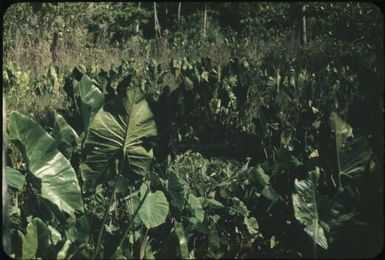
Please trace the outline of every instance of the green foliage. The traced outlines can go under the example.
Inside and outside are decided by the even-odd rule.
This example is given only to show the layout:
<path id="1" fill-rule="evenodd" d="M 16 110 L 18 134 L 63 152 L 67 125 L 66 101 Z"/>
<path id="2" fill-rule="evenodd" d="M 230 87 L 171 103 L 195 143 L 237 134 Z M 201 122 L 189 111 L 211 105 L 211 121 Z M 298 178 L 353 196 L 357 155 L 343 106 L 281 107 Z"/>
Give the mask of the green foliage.
<path id="1" fill-rule="evenodd" d="M 23 187 L 25 183 L 25 176 L 19 171 L 13 168 L 7 166 L 6 169 L 6 177 L 7 185 L 18 190 L 21 190 Z"/>
<path id="2" fill-rule="evenodd" d="M 44 131 L 42 127 L 32 120 L 24 116 L 17 112 L 11 112 L 9 120 L 9 139 L 18 145 L 23 154 L 28 169 L 40 182 L 36 184 L 42 198 L 49 200 L 57 206 L 60 210 L 64 211 L 73 216 L 75 210 L 82 211 L 82 201 L 78 181 L 75 173 L 70 163 L 56 148 L 56 143 L 54 139 Z"/>
<path id="3" fill-rule="evenodd" d="M 189 194 L 188 199 L 188 205 L 191 212 L 194 218 L 199 222 L 203 222 L 204 218 L 204 211 L 201 204 L 199 199 L 195 196 L 193 194 Z"/>
<path id="4" fill-rule="evenodd" d="M 77 145 L 77 139 L 79 138 L 76 132 L 75 131 L 66 121 L 60 114 L 56 113 L 55 114 L 55 124 L 53 132 L 53 136 L 57 141 L 58 142 L 57 147 L 66 158 L 71 158 L 72 153 L 74 149 Z"/>
<path id="5" fill-rule="evenodd" d="M 84 128 L 87 129 L 92 118 L 97 111 L 103 106 L 104 102 L 104 97 L 100 90 L 95 86 L 89 77 L 83 76 L 79 83 L 79 89 L 81 102 L 81 111 L 83 120 Z"/>
<path id="6" fill-rule="evenodd" d="M 55 70 L 54 66 L 48 70 L 38 79 L 34 79 L 30 70 L 26 72 L 14 63 L 12 63 L 3 70 L 3 80 L 5 97 L 4 101 L 7 111 L 16 110 L 26 115 L 31 117 L 43 125 L 52 124 L 53 120 L 51 111 L 56 110 L 62 111 L 68 108 L 66 104 L 65 92 L 59 87 L 63 84 L 64 76 L 60 71 L 54 86 L 52 76 L 49 72 L 49 70 Z"/>
<path id="7" fill-rule="evenodd" d="M 383 193 L 381 167 L 383 158 L 377 116 L 381 114 L 380 88 L 383 77 L 381 27 L 383 23 L 375 6 L 363 3 L 239 3 L 207 4 L 207 9 L 196 3 L 160 3 L 156 6 L 162 35 L 156 35 L 153 27 L 154 3 L 22 3 L 11 5 L 4 17 L 4 60 L 3 80 L 7 118 L 7 165 L 5 176 L 8 184 L 11 255 L 17 258 L 116 258 L 123 259 L 184 258 L 251 258 L 372 256 L 381 240 L 379 213 Z M 307 43 L 303 41 L 304 28 L 301 23 L 306 20 Z"/>
<path id="8" fill-rule="evenodd" d="M 308 235 L 312 237 L 313 241 L 324 249 L 328 249 L 328 244 L 326 239 L 324 230 L 320 224 L 320 219 L 318 213 L 318 203 L 316 193 L 316 188 L 318 181 L 319 169 L 316 169 L 316 171 L 310 173 L 310 175 L 308 179 L 301 181 L 295 180 L 295 188 L 296 194 L 292 195 L 295 216 L 298 221 L 305 226 L 305 231 Z"/>
<path id="9" fill-rule="evenodd" d="M 175 172 L 171 171 L 168 174 L 168 183 L 167 181 L 168 193 L 171 198 L 171 204 L 173 205 L 180 210 L 184 207 L 185 197 L 185 192 L 183 184 L 179 177 Z"/>
<path id="10" fill-rule="evenodd" d="M 167 200 L 164 194 L 160 191 L 156 191 L 154 194 L 150 192 L 145 200 L 143 205 L 139 211 L 139 217 L 143 222 L 147 229 L 154 228 L 164 223 L 168 213 L 169 205 Z"/>
<path id="11" fill-rule="evenodd" d="M 187 240 L 185 236 L 184 231 L 183 224 L 176 221 L 174 223 L 174 229 L 175 233 L 177 236 L 179 241 L 180 253 L 180 257 L 185 259 L 188 258 L 189 255 L 188 250 Z"/>
<path id="12" fill-rule="evenodd" d="M 108 168 L 117 158 L 121 158 L 121 163 L 127 162 L 128 172 L 125 167 L 123 174 L 131 174 L 131 172 L 140 175 L 147 175 L 149 167 L 153 158 L 152 150 L 146 147 L 149 138 L 156 136 L 157 131 L 153 115 L 139 88 L 127 89 L 127 97 L 121 97 L 117 96 L 106 102 L 106 105 L 97 112 L 90 125 L 87 136 L 85 140 L 84 154 L 86 158 L 81 167 L 82 176 L 84 181 L 84 190 L 87 191 L 101 181 L 100 178 L 108 179 Z"/>
<path id="13" fill-rule="evenodd" d="M 351 126 L 345 122 L 336 114 L 332 113 L 329 118 L 329 122 L 335 138 L 337 162 L 337 166 L 339 178 L 343 176 L 353 179 L 359 177 L 364 172 L 366 168 L 369 164 L 372 159 L 373 154 L 371 149 L 366 138 L 361 137 L 357 138 L 353 138 L 353 131 Z"/>
<path id="14" fill-rule="evenodd" d="M 42 220 L 38 218 L 34 218 L 27 226 L 27 233 L 23 239 L 22 254 L 22 258 L 35 258 L 37 251 L 44 252 L 48 246 L 50 233 L 47 226 Z"/>

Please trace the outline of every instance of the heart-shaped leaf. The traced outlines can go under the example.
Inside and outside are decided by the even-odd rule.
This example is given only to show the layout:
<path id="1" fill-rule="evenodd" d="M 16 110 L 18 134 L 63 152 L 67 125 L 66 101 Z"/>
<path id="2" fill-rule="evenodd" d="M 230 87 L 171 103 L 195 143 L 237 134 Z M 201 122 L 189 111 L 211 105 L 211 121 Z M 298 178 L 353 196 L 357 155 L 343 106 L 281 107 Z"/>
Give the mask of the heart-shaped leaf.
<path id="1" fill-rule="evenodd" d="M 112 163 L 118 156 L 124 155 L 124 159 L 128 165 L 123 169 L 127 172 L 129 171 L 143 176 L 147 174 L 153 158 L 153 152 L 147 140 L 156 136 L 157 131 L 153 115 L 148 104 L 139 88 L 132 88 L 127 91 L 127 97 L 123 97 L 117 96 L 109 100 L 102 109 L 97 112 L 90 124 L 85 142 L 84 151 L 87 159 L 80 165 L 82 177 L 84 181 L 84 190 L 86 191 L 94 187 L 96 183 L 101 181 L 101 177 L 105 178 Z"/>
<path id="2" fill-rule="evenodd" d="M 169 205 L 164 193 L 160 191 L 156 191 L 155 193 L 149 193 L 146 198 L 143 204 L 138 213 L 140 218 L 144 224 L 148 229 L 156 227 L 164 223 L 169 210 Z"/>
<path id="3" fill-rule="evenodd" d="M 337 164 L 338 174 L 351 178 L 355 178 L 360 176 L 364 172 L 366 167 L 370 162 L 373 156 L 373 152 L 366 138 L 361 137 L 357 137 L 353 138 L 353 130 L 351 126 L 340 118 L 334 111 L 329 118 L 329 122 L 335 137 L 336 147 Z"/>
<path id="4" fill-rule="evenodd" d="M 16 143 L 23 153 L 29 171 L 36 177 L 41 180 L 41 187 L 38 187 L 40 191 L 41 196 L 55 204 L 60 210 L 64 211 L 73 216 L 75 210 L 83 211 L 82 199 L 78 182 L 75 172 L 71 166 L 70 162 L 56 149 L 56 142 L 41 126 L 31 119 L 17 112 L 11 112 L 9 118 L 8 130 L 10 140 Z"/>

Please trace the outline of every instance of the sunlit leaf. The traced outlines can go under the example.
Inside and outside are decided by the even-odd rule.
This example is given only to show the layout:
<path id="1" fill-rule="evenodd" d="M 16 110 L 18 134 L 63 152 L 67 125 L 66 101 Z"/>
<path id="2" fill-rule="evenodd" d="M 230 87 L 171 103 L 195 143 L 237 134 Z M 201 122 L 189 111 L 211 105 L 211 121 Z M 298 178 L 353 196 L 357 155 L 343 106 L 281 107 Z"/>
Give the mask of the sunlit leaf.
<path id="1" fill-rule="evenodd" d="M 96 183 L 101 181 L 100 177 L 105 177 L 108 173 L 108 169 L 111 168 L 112 163 L 118 156 L 125 155 L 126 166 L 124 169 L 128 174 L 133 173 L 146 176 L 153 160 L 153 151 L 146 141 L 150 138 L 157 136 L 157 131 L 153 115 L 148 104 L 145 99 L 143 94 L 139 88 L 132 88 L 127 91 L 127 98 L 123 97 L 117 96 L 106 103 L 104 107 L 98 111 L 91 122 L 85 142 L 84 152 L 86 159 L 81 165 L 81 172 L 84 183 L 84 190 L 88 190 L 94 187 Z"/>
<path id="2" fill-rule="evenodd" d="M 195 195 L 191 194 L 189 194 L 188 199 L 188 206 L 190 210 L 193 215 L 199 222 L 203 222 L 204 218 L 204 211 L 201 204 L 199 200 Z"/>
<path id="3" fill-rule="evenodd" d="M 146 198 L 142 206 L 139 210 L 139 216 L 140 218 L 148 229 L 156 227 L 164 223 L 169 210 L 169 205 L 164 193 L 160 191 L 156 191 L 155 193 L 149 193 Z"/>
<path id="4" fill-rule="evenodd" d="M 295 180 L 295 192 L 297 193 L 292 194 L 292 198 L 294 210 L 295 217 L 301 224 L 305 226 L 305 231 L 313 240 L 317 244 L 323 248 L 328 250 L 328 245 L 324 230 L 320 224 L 320 220 L 318 212 L 318 203 L 317 199 L 316 188 L 318 181 L 318 176 L 319 172 L 315 171 L 311 171 L 307 179 L 301 181 Z"/>
<path id="5" fill-rule="evenodd" d="M 83 211 L 82 199 L 76 174 L 70 163 L 56 148 L 56 142 L 41 126 L 31 119 L 17 112 L 11 112 L 9 119 L 8 131 L 10 139 L 18 144 L 24 155 L 28 169 L 34 176 L 41 180 L 41 188 L 39 188 L 41 196 L 55 204 L 59 209 L 64 211 L 73 216 L 75 210 Z"/>
<path id="6" fill-rule="evenodd" d="M 246 224 L 247 229 L 251 235 L 259 234 L 258 233 L 259 228 L 257 220 L 253 217 L 249 218 L 250 217 L 245 217 L 244 220 L 245 226 Z"/>
<path id="7" fill-rule="evenodd" d="M 27 233 L 22 242 L 22 259 L 35 259 L 39 250 L 40 252 L 44 252 L 48 246 L 50 234 L 50 232 L 47 226 L 41 219 L 37 218 L 33 218 L 31 222 L 27 225 Z"/>
<path id="8" fill-rule="evenodd" d="M 58 149 L 67 157 L 65 158 L 71 158 L 72 153 L 77 144 L 76 144 L 78 137 L 77 133 L 74 130 L 65 120 L 60 114 L 56 113 L 55 114 L 55 124 L 53 136 L 56 140 Z"/>
<path id="9" fill-rule="evenodd" d="M 25 183 L 25 176 L 19 171 L 13 168 L 7 166 L 6 169 L 6 177 L 7 185 L 18 190 L 21 190 L 23 187 Z"/>
<path id="10" fill-rule="evenodd" d="M 58 253 L 56 259 L 65 259 L 66 257 L 71 244 L 71 241 L 70 240 L 66 240 L 64 244 Z"/>
<path id="11" fill-rule="evenodd" d="M 62 240 L 62 237 L 59 231 L 53 227 L 49 225 L 48 224 L 48 228 L 50 232 L 50 239 L 53 245 L 55 245 L 60 241 Z"/>
<path id="12" fill-rule="evenodd" d="M 270 178 L 259 165 L 258 168 L 257 166 L 253 172 L 255 175 L 259 183 L 264 186 L 270 184 Z"/>
<path id="13" fill-rule="evenodd" d="M 82 103 L 81 107 L 82 113 L 83 124 L 85 129 L 87 129 L 92 118 L 97 111 L 103 106 L 104 102 L 104 97 L 101 91 L 94 85 L 92 81 L 88 76 L 84 75 L 81 79 L 79 83 L 80 96 Z"/>

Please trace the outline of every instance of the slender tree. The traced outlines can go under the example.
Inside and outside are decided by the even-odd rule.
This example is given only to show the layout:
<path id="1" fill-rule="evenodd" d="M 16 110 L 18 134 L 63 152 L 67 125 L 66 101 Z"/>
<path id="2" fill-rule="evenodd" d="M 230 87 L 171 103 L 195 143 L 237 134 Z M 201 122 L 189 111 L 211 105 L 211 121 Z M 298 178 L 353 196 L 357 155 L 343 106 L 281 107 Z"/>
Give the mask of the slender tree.
<path id="1" fill-rule="evenodd" d="M 180 19 L 181 9 L 181 2 L 178 2 L 178 5 L 177 18 L 178 23 L 180 23 Z"/>
<path id="2" fill-rule="evenodd" d="M 140 21 L 139 18 L 136 26 L 136 30 L 135 30 L 137 34 L 139 31 L 140 25 Z M 141 2 L 139 2 L 138 5 L 138 11 L 142 10 L 141 9 Z"/>
<path id="3" fill-rule="evenodd" d="M 9 205 L 8 207 L 9 200 L 8 195 L 6 178 L 6 174 L 4 174 L 5 167 L 5 165 L 3 169 L 2 180 L 2 217 L 3 215 L 2 222 L 3 228 L 2 237 L 3 249 L 9 256 L 11 249 L 10 233 L 9 226 L 9 220 L 8 215 Z M 6 162 L 6 157 L 7 147 L 5 137 L 5 135 L 3 135 L 3 143 L 2 148 L 3 150 L 3 154 L 2 158 L 3 162 Z M 4 134 L 6 130 L 5 125 L 6 127 L 6 111 L 5 102 L 3 102 L 3 125 L 2 129 Z"/>
<path id="4" fill-rule="evenodd" d="M 158 18 L 157 11 L 157 6 L 155 1 L 153 5 L 154 17 L 154 26 L 155 34 L 157 34 L 161 39 L 161 30 Z"/>
<path id="5" fill-rule="evenodd" d="M 307 42 L 307 36 L 306 19 L 305 13 L 306 11 L 306 5 L 304 4 L 302 8 L 302 14 L 303 12 L 302 21 L 302 30 L 303 42 L 303 46 L 306 46 Z"/>
<path id="6" fill-rule="evenodd" d="M 203 37 L 206 37 L 207 35 L 207 3 L 205 3 L 204 17 L 203 26 Z"/>

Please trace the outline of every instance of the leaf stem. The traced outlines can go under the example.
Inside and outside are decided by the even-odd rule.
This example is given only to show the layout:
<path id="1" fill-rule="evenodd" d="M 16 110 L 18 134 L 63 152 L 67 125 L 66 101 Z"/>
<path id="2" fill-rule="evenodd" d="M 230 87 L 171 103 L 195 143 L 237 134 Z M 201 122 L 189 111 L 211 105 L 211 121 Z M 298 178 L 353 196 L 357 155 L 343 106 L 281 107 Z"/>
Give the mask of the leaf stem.
<path id="1" fill-rule="evenodd" d="M 145 226 L 145 233 L 141 243 L 140 252 L 140 254 L 139 259 L 143 259 L 145 252 L 145 250 L 146 244 L 148 240 L 148 235 L 147 237 L 148 231 L 148 230 Z"/>
<path id="2" fill-rule="evenodd" d="M 76 253 L 87 246 L 87 243 L 83 243 L 78 247 L 76 248 L 72 254 L 68 256 L 68 259 L 72 259 L 76 254 Z"/>
<path id="3" fill-rule="evenodd" d="M 118 245 L 113 254 L 114 256 L 116 252 L 121 246 L 122 246 L 129 232 L 131 227 L 131 222 L 132 224 L 134 220 L 139 211 L 143 204 L 148 194 L 150 189 L 147 182 L 147 189 L 145 194 L 139 204 L 131 218 L 130 222 L 128 224 Z"/>
<path id="4" fill-rule="evenodd" d="M 98 254 L 99 248 L 100 250 L 101 241 L 104 231 L 104 227 L 108 217 L 109 210 L 113 202 L 118 185 L 120 181 L 121 175 L 119 174 L 115 182 L 112 192 L 110 196 L 109 202 L 106 208 L 105 209 L 103 220 L 101 226 L 98 237 L 96 248 L 93 256 L 92 259 L 95 259 Z M 124 166 L 124 163 L 123 164 Z"/>
<path id="5" fill-rule="evenodd" d="M 317 166 L 314 174 L 312 171 L 311 179 L 312 177 L 313 184 L 314 186 L 312 190 L 312 200 L 313 202 L 316 202 L 316 184 L 318 183 L 318 179 L 319 169 Z M 314 229 L 315 238 L 319 239 L 318 238 L 319 234 L 318 224 L 319 226 L 319 218 L 317 204 L 315 203 L 314 206 L 314 215 L 316 216 L 315 225 L 315 231 Z M 317 253 L 317 244 L 315 240 L 313 240 L 313 258 L 315 258 L 316 259 L 318 254 Z"/>
<path id="6" fill-rule="evenodd" d="M 341 173 L 340 155 L 339 150 L 339 144 L 337 138 L 337 132 L 334 134 L 336 135 L 335 138 L 336 152 L 337 166 L 337 170 L 338 184 L 339 188 L 342 188 Z"/>

